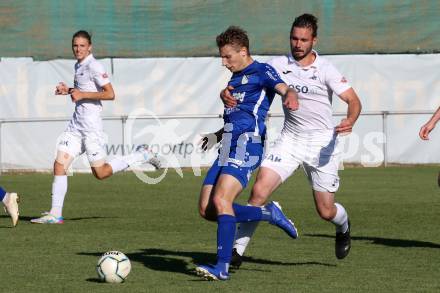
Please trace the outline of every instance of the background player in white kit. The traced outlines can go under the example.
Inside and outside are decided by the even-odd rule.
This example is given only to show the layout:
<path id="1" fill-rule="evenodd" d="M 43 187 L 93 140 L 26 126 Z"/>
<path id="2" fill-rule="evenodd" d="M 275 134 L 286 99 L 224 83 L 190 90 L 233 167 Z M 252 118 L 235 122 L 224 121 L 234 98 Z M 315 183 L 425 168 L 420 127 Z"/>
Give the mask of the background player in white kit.
<path id="1" fill-rule="evenodd" d="M 437 123 L 440 119 L 440 106 L 436 111 L 431 117 L 421 128 L 419 132 L 419 135 L 422 140 L 429 140 L 429 136 L 430 132 L 434 129 Z M 438 178 L 438 185 L 440 188 L 440 173 L 439 171 Z"/>
<path id="2" fill-rule="evenodd" d="M 112 85 L 104 68 L 92 55 L 92 43 L 90 34 L 85 31 L 77 31 L 72 38 L 72 50 L 77 62 L 75 66 L 74 87 L 70 88 L 62 82 L 56 87 L 55 94 L 60 95 L 69 95 L 75 104 L 75 112 L 66 129 L 59 138 L 57 145 L 57 154 L 54 164 L 54 180 L 52 186 L 52 207 L 49 213 L 45 213 L 42 217 L 30 220 L 32 223 L 49 224 L 61 224 L 65 221 L 62 216 L 62 208 L 67 189 L 67 178 L 66 171 L 75 158 L 86 152 L 94 176 L 98 179 L 104 179 L 119 171 L 123 170 L 134 164 L 147 162 L 158 168 L 161 162 L 143 146 L 131 155 L 120 157 L 116 157 L 107 163 L 105 162 L 106 154 L 104 147 L 107 138 L 103 130 L 100 114 L 102 110 L 101 100 L 114 100 L 115 96 Z"/>
<path id="3" fill-rule="evenodd" d="M 295 19 L 290 33 L 291 54 L 275 58 L 267 63 L 274 67 L 284 81 L 298 92 L 300 106 L 297 111 L 290 111 L 284 107 L 285 119 L 283 129 L 279 138 L 273 148 L 269 149 L 261 165 L 248 204 L 255 206 L 263 206 L 268 198 L 301 164 L 311 185 L 317 212 L 323 220 L 332 222 L 336 227 L 336 236 L 335 251 L 337 259 L 342 259 L 348 255 L 351 246 L 350 233 L 350 225 L 347 213 L 342 205 L 334 202 L 334 195 L 339 186 L 338 168 L 340 159 L 340 152 L 337 147 L 338 141 L 338 135 L 350 133 L 361 111 L 361 103 L 356 93 L 346 80 L 329 61 L 319 56 L 313 48 L 317 41 L 317 18 L 309 14 L 303 14 Z M 241 263 L 241 257 L 251 237 L 257 226 L 258 222 L 240 223 L 236 238 L 231 266 L 239 267 Z M 347 116 L 335 127 L 332 121 L 332 96 L 333 92 L 348 104 Z M 227 106 L 232 106 L 236 103 L 227 89 L 221 94 Z"/>

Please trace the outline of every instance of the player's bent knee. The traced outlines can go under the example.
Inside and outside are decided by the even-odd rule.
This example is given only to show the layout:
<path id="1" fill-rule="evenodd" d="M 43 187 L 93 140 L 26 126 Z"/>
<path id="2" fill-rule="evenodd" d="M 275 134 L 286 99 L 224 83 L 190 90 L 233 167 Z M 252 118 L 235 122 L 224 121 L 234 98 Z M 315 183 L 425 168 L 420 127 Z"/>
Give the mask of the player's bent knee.
<path id="1" fill-rule="evenodd" d="M 206 212 L 207 206 L 200 204 L 199 205 L 198 209 L 199 211 L 199 215 L 203 218 L 207 217 L 206 216 Z"/>
<path id="2" fill-rule="evenodd" d="M 106 176 L 100 173 L 94 172 L 93 174 L 95 178 L 99 180 L 103 180 L 107 178 L 109 176 Z"/>
<path id="3" fill-rule="evenodd" d="M 104 166 L 98 167 L 93 167 L 92 165 L 92 172 L 96 179 L 101 180 L 103 180 L 111 176 L 112 174 L 111 168 L 109 169 Z"/>
<path id="4" fill-rule="evenodd" d="M 320 208 L 318 209 L 317 210 L 319 215 L 323 220 L 330 221 L 335 217 L 335 213 L 332 209 L 328 208 Z"/>
<path id="5" fill-rule="evenodd" d="M 217 195 L 212 198 L 213 206 L 215 209 L 215 214 L 220 213 L 218 214 L 222 214 L 227 211 L 232 210 L 232 202 L 231 202 L 226 198 L 220 195 Z"/>
<path id="6" fill-rule="evenodd" d="M 211 212 L 207 211 L 206 209 L 200 208 L 199 209 L 199 213 L 201 217 L 209 221 L 216 221 L 217 219 L 216 215 Z"/>
<path id="7" fill-rule="evenodd" d="M 93 168 L 98 168 L 96 169 L 103 167 L 104 167 L 105 163 L 106 164 L 104 159 L 99 160 L 90 162 L 90 166 Z"/>
<path id="8" fill-rule="evenodd" d="M 205 209 L 199 208 L 199 214 L 201 217 L 206 219 L 206 213 Z"/>
<path id="9" fill-rule="evenodd" d="M 218 210 L 218 209 L 223 207 L 224 203 L 225 200 L 220 196 L 214 196 L 213 199 L 213 203 L 216 209 Z"/>
<path id="10" fill-rule="evenodd" d="M 95 173 L 94 174 L 95 178 L 99 180 L 103 180 L 111 176 L 111 174 L 106 174 L 102 172 L 97 172 Z"/>
<path id="11" fill-rule="evenodd" d="M 54 171 L 55 175 L 58 175 L 65 174 L 73 160 L 73 157 L 68 154 L 68 153 L 60 151 L 58 151 L 57 154 L 54 164 Z"/>
<path id="12" fill-rule="evenodd" d="M 263 185 L 265 184 L 259 184 L 257 183 L 253 186 L 251 194 L 251 199 L 248 201 L 253 205 L 261 206 L 264 205 L 268 198 L 270 194 L 269 188 L 267 188 Z"/>

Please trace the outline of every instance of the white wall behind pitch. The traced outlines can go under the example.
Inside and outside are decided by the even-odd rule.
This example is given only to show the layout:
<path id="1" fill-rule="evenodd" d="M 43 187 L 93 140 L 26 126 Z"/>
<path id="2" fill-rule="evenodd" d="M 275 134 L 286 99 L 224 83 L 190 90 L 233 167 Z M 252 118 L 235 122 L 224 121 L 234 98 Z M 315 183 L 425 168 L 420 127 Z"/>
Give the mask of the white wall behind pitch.
<path id="1" fill-rule="evenodd" d="M 134 110 L 142 108 L 156 115 L 187 115 L 221 114 L 223 108 L 219 98 L 219 92 L 225 85 L 231 74 L 221 64 L 219 57 L 196 58 L 105 59 L 101 60 L 109 74 L 116 92 L 116 101 L 103 103 L 104 107 L 103 116 L 129 115 Z M 440 54 L 421 55 L 351 55 L 327 56 L 351 83 L 361 98 L 364 111 L 433 111 L 439 106 L 440 86 Z M 20 119 L 70 117 L 74 107 L 68 96 L 54 96 L 54 88 L 59 81 L 73 85 L 73 60 L 58 60 L 35 62 L 28 58 L 3 58 L 0 63 L 0 119 Z M 55 139 L 65 127 L 66 122 L 2 123 L 1 134 L 2 168 L 33 169 L 50 169 L 52 165 Z M 387 140 L 389 162 L 404 163 L 439 163 L 440 132 L 435 129 L 429 142 L 422 142 L 418 137 L 418 129 L 431 116 L 427 114 L 390 116 L 388 120 L 388 133 Z M 382 149 L 383 143 L 377 141 L 371 132 L 382 132 L 381 116 L 364 116 L 359 119 L 352 135 L 343 139 L 346 152 L 345 161 L 360 163 L 363 158 L 373 157 L 371 149 Z M 222 124 L 221 119 L 178 119 L 177 136 L 190 133 L 186 138 L 189 145 L 199 132 L 216 131 Z M 120 121 L 105 122 L 105 129 L 110 138 L 109 142 L 114 149 L 122 142 Z M 282 118 L 272 118 L 271 122 L 273 139 L 282 124 Z M 346 104 L 334 97 L 334 111 L 346 112 Z M 270 113 L 282 113 L 280 101 L 276 99 Z M 177 154 L 179 162 L 184 166 L 189 166 L 191 162 Z M 271 56 L 255 56 L 258 61 L 267 61 Z M 75 167 L 79 169 L 87 168 L 87 164 L 76 162 Z M 215 152 L 205 158 L 207 165 L 215 156 Z M 336 122 L 342 117 L 335 117 Z"/>

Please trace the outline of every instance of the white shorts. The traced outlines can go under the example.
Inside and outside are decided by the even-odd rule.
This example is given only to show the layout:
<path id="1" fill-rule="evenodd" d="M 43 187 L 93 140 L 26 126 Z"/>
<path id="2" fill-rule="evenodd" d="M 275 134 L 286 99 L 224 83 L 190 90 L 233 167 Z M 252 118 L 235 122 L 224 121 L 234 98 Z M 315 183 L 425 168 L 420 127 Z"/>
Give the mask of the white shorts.
<path id="1" fill-rule="evenodd" d="M 278 173 L 283 183 L 301 164 L 314 191 L 329 192 L 337 192 L 339 185 L 339 181 L 338 170 L 341 154 L 338 148 L 338 139 L 337 134 L 333 131 L 327 130 L 325 131 L 313 131 L 308 133 L 294 134 L 288 134 L 282 133 L 275 143 L 275 145 L 268 150 L 260 167 L 267 167 Z"/>
<path id="2" fill-rule="evenodd" d="M 77 157 L 84 153 L 86 153 L 88 160 L 93 167 L 93 162 L 103 161 L 106 157 L 105 145 L 107 142 L 107 135 L 103 132 L 92 132 L 70 131 L 64 131 L 59 137 L 57 143 L 57 151 L 64 152 L 68 154 L 73 158 Z"/>

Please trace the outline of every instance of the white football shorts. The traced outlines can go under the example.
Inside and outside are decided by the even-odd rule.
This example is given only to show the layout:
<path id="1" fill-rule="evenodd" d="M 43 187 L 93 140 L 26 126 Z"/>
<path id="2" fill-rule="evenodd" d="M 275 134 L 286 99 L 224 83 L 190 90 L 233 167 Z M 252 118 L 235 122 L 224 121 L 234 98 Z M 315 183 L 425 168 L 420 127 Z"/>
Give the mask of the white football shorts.
<path id="1" fill-rule="evenodd" d="M 273 146 L 269 148 L 260 167 L 267 167 L 278 173 L 283 182 L 289 177 L 302 165 L 313 190 L 317 191 L 334 193 L 338 190 L 339 184 L 338 168 L 340 161 L 341 153 L 338 148 L 338 136 L 333 130 L 303 132 L 299 134 L 286 133 L 282 133 Z"/>
<path id="2" fill-rule="evenodd" d="M 106 156 L 105 145 L 107 142 L 107 135 L 103 132 L 97 132 L 99 131 L 92 132 L 70 131 L 64 131 L 59 137 L 57 143 L 57 152 L 64 152 L 75 158 L 79 156 L 84 153 L 86 153 L 89 163 L 90 161 L 91 166 L 102 165 L 101 163 L 105 160 Z"/>

